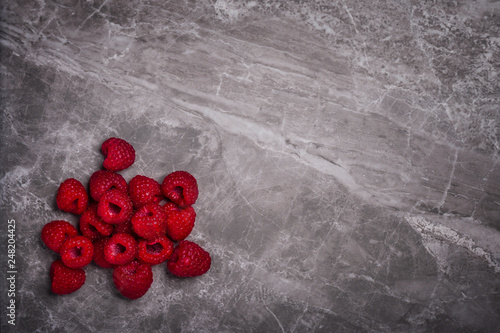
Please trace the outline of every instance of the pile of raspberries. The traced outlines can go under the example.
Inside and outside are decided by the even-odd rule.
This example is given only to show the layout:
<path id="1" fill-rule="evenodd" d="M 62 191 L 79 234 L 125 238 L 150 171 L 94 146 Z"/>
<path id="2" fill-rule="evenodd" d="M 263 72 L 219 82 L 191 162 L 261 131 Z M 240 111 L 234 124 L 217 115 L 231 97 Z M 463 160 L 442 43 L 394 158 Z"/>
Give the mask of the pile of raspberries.
<path id="1" fill-rule="evenodd" d="M 53 293 L 60 295 L 69 294 L 79 289 L 84 285 L 86 278 L 84 267 L 93 262 L 100 267 L 112 269 L 113 282 L 119 292 L 126 298 L 135 299 L 142 297 L 149 289 L 153 281 L 152 266 L 164 263 L 171 274 L 178 277 L 193 277 L 203 275 L 211 268 L 211 255 L 197 244 L 186 239 L 194 227 L 196 213 L 192 206 L 198 198 L 198 188 L 196 179 L 187 171 L 176 171 L 169 174 L 164 178 L 161 184 L 154 179 L 141 175 L 134 176 L 128 183 L 118 172 L 128 168 L 135 162 L 135 151 L 132 145 L 122 139 L 113 137 L 106 140 L 100 148 L 104 156 L 103 169 L 97 171 L 91 175 L 88 190 L 77 179 L 69 178 L 61 183 L 57 192 L 56 201 L 59 209 L 80 216 L 78 229 L 69 222 L 62 220 L 55 220 L 45 224 L 41 232 L 41 239 L 48 248 L 58 254 L 58 258 L 52 263 L 50 269 L 51 289 Z"/>

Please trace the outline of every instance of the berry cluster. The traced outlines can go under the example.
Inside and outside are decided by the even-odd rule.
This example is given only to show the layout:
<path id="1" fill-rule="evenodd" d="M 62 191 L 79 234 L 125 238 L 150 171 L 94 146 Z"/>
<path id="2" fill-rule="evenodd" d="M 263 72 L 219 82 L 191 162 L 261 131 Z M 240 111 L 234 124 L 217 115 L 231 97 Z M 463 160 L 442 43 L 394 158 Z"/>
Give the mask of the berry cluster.
<path id="1" fill-rule="evenodd" d="M 51 290 L 56 294 L 62 295 L 71 293 L 82 287 L 86 279 L 84 267 L 93 262 L 100 267 L 113 269 L 112 277 L 117 290 L 124 296 L 130 299 L 140 298 L 147 292 L 153 281 L 152 265 L 156 265 L 166 262 L 167 269 L 173 275 L 179 277 L 193 277 L 205 274 L 211 267 L 211 258 L 209 253 L 195 243 L 186 239 L 194 227 L 196 212 L 192 206 L 198 198 L 198 188 L 196 179 L 187 171 L 176 171 L 167 175 L 161 184 L 152 178 L 141 175 L 137 175 L 128 182 L 118 172 L 131 166 L 135 160 L 135 150 L 128 142 L 119 138 L 110 138 L 101 145 L 101 150 L 105 158 L 103 162 L 104 168 L 93 173 L 90 178 L 88 190 L 76 179 L 70 178 L 61 183 L 57 192 L 56 200 L 58 208 L 63 211 L 79 215 L 79 228 L 64 220 L 51 221 L 44 226 L 41 232 L 42 241 L 51 250 L 59 254 L 59 258 L 53 262 L 50 268 Z"/>

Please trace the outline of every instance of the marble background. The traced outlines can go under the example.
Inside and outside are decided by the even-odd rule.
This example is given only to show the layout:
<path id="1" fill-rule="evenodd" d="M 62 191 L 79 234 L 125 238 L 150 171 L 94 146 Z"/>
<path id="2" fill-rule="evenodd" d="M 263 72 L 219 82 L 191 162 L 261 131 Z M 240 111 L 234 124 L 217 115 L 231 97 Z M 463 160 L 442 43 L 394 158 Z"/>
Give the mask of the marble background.
<path id="1" fill-rule="evenodd" d="M 500 0 L 310 1 L 164 0 L 5 0 L 1 2 L 1 135 L 2 297 L 1 332 L 500 332 Z M 39 241 L 42 226 L 53 219 L 65 219 L 77 225 L 77 217 L 56 210 L 55 193 L 62 180 L 73 177 L 85 183 L 102 164 L 101 143 L 110 136 L 122 137 L 134 145 L 138 157 L 133 167 L 120 173 L 128 180 L 138 173 L 160 180 L 173 170 L 187 170 L 197 177 L 200 188 L 195 229 L 189 237 L 211 253 L 214 265 L 206 275 L 191 279 L 174 279 L 163 265 L 154 267 L 154 282 L 149 292 L 136 302 L 123 299 L 114 288 L 109 270 L 87 266 L 87 283 L 76 293 L 61 297 L 50 294 L 49 267 L 55 256 Z M 7 220 L 16 220 L 16 327 L 9 325 L 6 317 Z"/>

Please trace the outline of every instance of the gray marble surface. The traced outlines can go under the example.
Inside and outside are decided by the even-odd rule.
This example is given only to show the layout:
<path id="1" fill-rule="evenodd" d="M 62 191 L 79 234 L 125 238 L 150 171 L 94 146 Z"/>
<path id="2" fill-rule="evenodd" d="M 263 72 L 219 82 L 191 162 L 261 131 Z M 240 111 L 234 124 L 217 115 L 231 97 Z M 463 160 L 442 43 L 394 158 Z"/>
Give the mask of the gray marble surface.
<path id="1" fill-rule="evenodd" d="M 7 275 L 7 221 L 16 220 L 15 327 L 7 322 L 8 283 L 2 278 L 1 332 L 500 332 L 500 2 L 495 0 L 373 1 L 231 1 L 6 0 L 1 2 L 1 156 L 2 276 Z M 55 257 L 39 240 L 42 226 L 53 219 L 65 219 L 77 225 L 77 217 L 56 210 L 55 193 L 62 180 L 73 177 L 85 182 L 102 165 L 101 143 L 110 136 L 123 137 L 135 147 L 138 156 L 134 166 L 120 173 L 128 180 L 138 173 L 160 180 L 173 170 L 187 170 L 197 177 L 200 189 L 194 232 L 188 237 L 212 253 L 213 266 L 205 276 L 178 280 L 167 274 L 165 265 L 154 266 L 154 284 L 145 296 L 133 302 L 122 298 L 114 288 L 109 270 L 87 266 L 87 282 L 78 292 L 65 296 L 50 295 L 49 266 Z"/>

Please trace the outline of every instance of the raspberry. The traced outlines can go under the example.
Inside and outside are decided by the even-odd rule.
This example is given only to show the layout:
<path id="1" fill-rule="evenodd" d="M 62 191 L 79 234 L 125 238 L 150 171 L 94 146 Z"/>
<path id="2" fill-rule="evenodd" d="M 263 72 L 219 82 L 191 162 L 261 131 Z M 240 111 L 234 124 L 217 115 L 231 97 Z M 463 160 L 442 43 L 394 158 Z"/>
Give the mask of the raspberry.
<path id="1" fill-rule="evenodd" d="M 41 238 L 44 244 L 50 249 L 58 253 L 60 252 L 61 245 L 69 238 L 74 237 L 78 235 L 78 231 L 73 225 L 66 221 L 60 220 L 57 220 L 46 223 L 42 229 Z"/>
<path id="2" fill-rule="evenodd" d="M 166 230 L 166 221 L 167 215 L 163 208 L 159 204 L 155 203 L 151 203 L 143 206 L 136 211 L 131 220 L 133 227 L 134 231 L 138 236 L 148 240 L 153 240 L 160 236 L 165 234 Z"/>
<path id="3" fill-rule="evenodd" d="M 161 188 L 164 195 L 173 202 L 182 207 L 187 207 L 192 205 L 196 202 L 198 195 L 198 188 L 196 179 L 189 173 L 185 171 L 175 171 L 165 177 L 162 183 Z"/>
<path id="4" fill-rule="evenodd" d="M 83 236 L 76 236 L 69 239 L 62 244 L 60 251 L 61 258 L 63 262 L 67 267 L 72 268 L 82 268 L 89 264 L 93 260 L 94 251 L 92 243 L 87 237 Z"/>
<path id="5" fill-rule="evenodd" d="M 85 282 L 86 278 L 86 272 L 82 269 L 75 269 L 65 266 L 61 259 L 58 259 L 51 264 L 50 270 L 51 288 L 52 292 L 56 294 L 61 295 L 69 294 L 77 290 L 83 286 Z"/>
<path id="6" fill-rule="evenodd" d="M 127 193 L 128 187 L 126 181 L 120 174 L 111 171 L 105 170 L 98 170 L 91 175 L 89 183 L 89 191 L 92 198 L 96 201 L 100 201 L 101 196 L 106 192 L 111 189 L 117 189 Z"/>
<path id="7" fill-rule="evenodd" d="M 143 240 L 139 241 L 138 248 L 138 254 L 137 256 L 139 261 L 145 263 L 152 265 L 160 264 L 168 259 L 171 255 L 174 249 L 174 245 L 172 241 L 166 236 L 161 236 L 156 239 L 152 241 Z"/>
<path id="8" fill-rule="evenodd" d="M 105 169 L 116 172 L 126 169 L 134 163 L 135 159 L 135 151 L 132 145 L 131 145 L 126 141 L 122 139 L 113 137 L 106 140 L 101 146 L 101 150 L 105 158 L 103 165 Z"/>
<path id="9" fill-rule="evenodd" d="M 92 241 L 96 240 L 96 239 L 111 235 L 114 229 L 113 225 L 104 222 L 97 214 L 97 204 L 91 204 L 80 217 L 79 226 L 81 233 Z"/>
<path id="10" fill-rule="evenodd" d="M 73 178 L 69 178 L 62 182 L 59 187 L 57 192 L 56 201 L 58 208 L 64 211 L 72 213 L 79 215 L 84 212 L 88 205 L 88 195 L 85 188 L 81 183 L 81 182 Z"/>
<path id="11" fill-rule="evenodd" d="M 163 207 L 167 210 L 166 229 L 167 235 L 174 241 L 180 241 L 185 239 L 191 232 L 194 226 L 195 221 L 196 217 L 196 213 L 193 207 L 188 207 L 183 209 L 178 207 L 172 203 L 168 203 Z"/>
<path id="12" fill-rule="evenodd" d="M 111 189 L 101 196 L 100 200 L 98 204 L 97 214 L 101 217 L 104 222 L 114 224 L 119 224 L 124 222 L 130 219 L 133 213 L 133 206 L 132 202 L 127 194 L 117 189 Z"/>
<path id="13" fill-rule="evenodd" d="M 135 260 L 126 265 L 116 267 L 113 271 L 113 282 L 120 293 L 125 297 L 131 299 L 137 299 L 143 296 L 149 289 L 153 281 L 153 273 L 150 265 L 142 263 L 136 260 Z"/>
<path id="14" fill-rule="evenodd" d="M 124 233 L 129 234 L 135 237 L 136 235 L 133 229 L 133 227 L 131 221 L 132 220 L 129 220 L 125 222 L 120 224 L 115 224 L 113 234 L 115 234 Z"/>
<path id="15" fill-rule="evenodd" d="M 161 183 L 152 178 L 141 175 L 134 176 L 128 183 L 123 176 L 117 173 L 132 166 L 135 161 L 135 150 L 127 141 L 112 136 L 101 144 L 101 150 L 104 157 L 102 170 L 93 172 L 88 183 L 88 192 L 81 182 L 74 178 L 68 178 L 61 183 L 58 189 L 56 199 L 57 206 L 60 210 L 79 215 L 79 230 L 66 221 L 56 220 L 46 224 L 41 230 L 41 239 L 48 248 L 59 254 L 60 258 L 52 263 L 50 269 L 51 289 L 53 293 L 61 295 L 72 293 L 80 288 L 85 282 L 87 273 L 82 269 L 92 261 L 98 266 L 104 268 L 113 268 L 113 281 L 118 291 L 126 298 L 135 299 L 142 297 L 151 287 L 153 280 L 152 266 L 166 262 L 167 269 L 175 277 L 195 277 L 206 273 L 211 268 L 211 258 L 209 253 L 195 243 L 186 240 L 193 230 L 196 218 L 196 213 L 193 207 L 199 195 L 197 180 L 188 171 L 176 171 L 167 175 Z M 173 242 L 178 242 L 176 248 Z"/>
<path id="16" fill-rule="evenodd" d="M 197 244 L 190 241 L 182 240 L 175 249 L 171 257 L 167 263 L 167 267 L 172 274 L 179 277 L 192 277 L 199 276 L 206 273 L 210 269 L 211 263 L 211 258 L 209 253 L 203 249 Z"/>
<path id="17" fill-rule="evenodd" d="M 141 175 L 137 175 L 130 180 L 128 185 L 130 197 L 136 209 L 148 203 L 159 203 L 163 199 L 163 195 L 161 191 L 160 184 L 155 180 L 151 178 Z"/>
<path id="18" fill-rule="evenodd" d="M 107 238 L 100 238 L 96 240 L 93 242 L 94 250 L 94 254 L 93 261 L 99 266 L 103 268 L 113 268 L 116 266 L 107 262 L 104 256 L 104 249 L 105 245 L 109 239 L 109 237 L 105 237 Z"/>
<path id="19" fill-rule="evenodd" d="M 129 263 L 136 258 L 137 250 L 137 243 L 134 237 L 129 234 L 121 233 L 112 236 L 106 243 L 104 247 L 104 256 L 105 260 L 111 264 L 116 265 L 124 265 Z"/>

